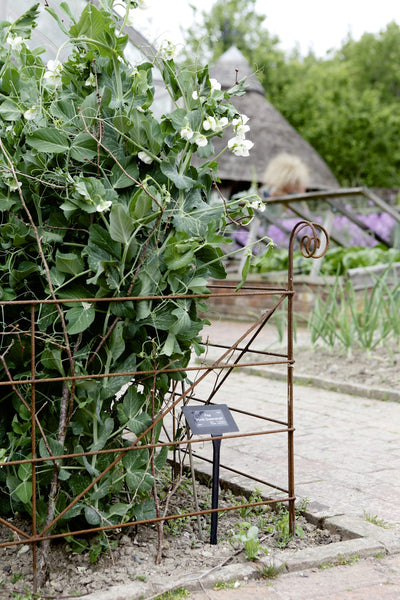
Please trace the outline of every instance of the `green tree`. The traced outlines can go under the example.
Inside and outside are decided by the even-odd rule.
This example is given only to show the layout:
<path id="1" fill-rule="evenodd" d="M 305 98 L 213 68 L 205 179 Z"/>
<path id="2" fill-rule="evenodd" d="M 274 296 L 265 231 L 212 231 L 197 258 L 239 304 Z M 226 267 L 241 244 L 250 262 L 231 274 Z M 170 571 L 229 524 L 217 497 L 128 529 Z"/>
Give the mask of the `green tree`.
<path id="1" fill-rule="evenodd" d="M 182 54 L 182 58 L 189 62 L 213 63 L 227 50 L 233 45 L 237 47 L 249 61 L 254 66 L 263 55 L 263 66 L 268 63 L 271 58 L 273 63 L 284 56 L 276 47 L 280 40 L 275 36 L 271 36 L 263 24 L 266 18 L 255 11 L 256 0 L 217 0 L 209 12 L 204 11 L 192 6 L 194 22 L 185 35 L 185 48 Z"/>
<path id="2" fill-rule="evenodd" d="M 295 128 L 324 158 L 342 185 L 358 186 L 395 187 L 400 185 L 400 158 L 398 144 L 400 133 L 400 107 L 398 101 L 400 90 L 400 28 L 394 21 L 378 34 L 365 33 L 358 42 L 348 37 L 340 50 L 321 60 L 311 52 L 305 57 L 300 56 L 296 49 L 284 54 L 278 47 L 278 38 L 270 35 L 264 24 L 266 17 L 255 12 L 255 0 L 217 0 L 209 13 L 193 10 L 197 21 L 187 32 L 184 57 L 193 62 L 198 58 L 214 61 L 234 43 L 243 54 L 263 84 L 268 99 L 288 120 Z"/>
<path id="3" fill-rule="evenodd" d="M 287 83 L 276 97 L 271 98 L 274 104 L 299 132 L 324 158 L 342 185 L 349 186 L 363 185 L 381 187 L 400 185 L 400 151 L 398 141 L 400 134 L 400 105 L 393 100 L 383 103 L 380 91 L 369 86 L 359 89 L 354 85 L 352 77 L 353 64 L 335 58 L 323 61 L 307 61 L 297 64 L 294 70 L 297 74 L 292 81 Z"/>
<path id="4" fill-rule="evenodd" d="M 348 64 L 351 71 L 352 84 L 360 91 L 371 88 L 380 92 L 383 102 L 390 102 L 400 97 L 400 26 L 394 22 L 390 22 L 379 34 L 365 33 L 358 42 L 350 38 L 343 45 L 336 55 L 341 62 Z"/>

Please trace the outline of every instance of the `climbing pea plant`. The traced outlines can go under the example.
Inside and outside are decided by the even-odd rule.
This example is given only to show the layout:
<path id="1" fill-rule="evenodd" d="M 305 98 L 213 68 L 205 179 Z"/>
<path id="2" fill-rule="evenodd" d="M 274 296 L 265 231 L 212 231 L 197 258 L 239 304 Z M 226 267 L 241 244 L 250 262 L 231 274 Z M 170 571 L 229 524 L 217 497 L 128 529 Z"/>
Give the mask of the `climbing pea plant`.
<path id="1" fill-rule="evenodd" d="M 150 59 L 131 65 L 123 54 L 129 39 L 122 31 L 135 3 L 123 3 L 122 23 L 113 11 L 113 2 L 103 0 L 96 5 L 88 4 L 79 17 L 72 14 L 66 2 L 62 3 L 64 17 L 47 7 L 67 39 L 55 58 L 45 61 L 40 48 L 30 49 L 31 30 L 36 26 L 39 13 L 38 3 L 14 22 L 0 22 L 0 210 L 1 226 L 0 297 L 1 301 L 38 300 L 64 301 L 37 305 L 35 317 L 36 378 L 46 381 L 36 386 L 37 456 L 44 457 L 99 450 L 126 445 L 123 431 L 139 437 L 158 415 L 174 382 L 182 380 L 193 350 L 202 352 L 199 335 L 205 322 L 198 309 L 202 301 L 190 297 L 170 298 L 174 295 L 208 294 L 208 279 L 225 277 L 220 244 L 227 241 L 223 232 L 230 221 L 251 216 L 254 198 L 227 201 L 212 192 L 218 167 L 211 139 L 231 127 L 232 135 L 226 150 L 245 156 L 251 147 L 245 115 L 238 114 L 230 98 L 245 91 L 244 81 L 234 83 L 229 91 L 222 91 L 218 82 L 209 77 L 208 70 L 179 70 L 174 63 L 171 44 L 166 44 Z M 96 526 L 155 515 L 151 491 L 155 474 L 166 459 L 165 452 L 151 453 L 145 449 L 129 453 L 58 520 L 57 527 L 67 531 L 75 521 Z M 32 457 L 30 385 L 0 387 L 0 514 L 32 511 L 32 470 L 24 464 L 7 466 L 7 462 Z M 43 462 L 37 469 L 37 514 L 40 527 L 50 522 L 114 460 L 109 454 L 92 455 L 71 460 Z M 13 303 L 1 306 L 2 331 L 0 362 L 2 380 L 30 378 L 29 307 Z M 170 109 L 156 119 L 153 71 L 159 69 L 170 98 Z M 109 373 L 138 372 L 133 382 L 129 376 L 94 378 Z M 144 373 L 168 367 L 182 370 L 150 376 Z M 90 302 L 94 299 L 129 298 L 121 302 Z M 160 426 L 151 433 L 156 440 Z"/>

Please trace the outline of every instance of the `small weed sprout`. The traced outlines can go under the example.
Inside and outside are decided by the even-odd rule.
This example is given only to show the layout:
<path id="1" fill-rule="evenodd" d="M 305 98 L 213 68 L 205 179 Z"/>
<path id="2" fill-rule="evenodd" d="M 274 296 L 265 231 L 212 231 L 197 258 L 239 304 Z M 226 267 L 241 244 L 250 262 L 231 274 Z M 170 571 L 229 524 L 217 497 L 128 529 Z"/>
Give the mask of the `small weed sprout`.
<path id="1" fill-rule="evenodd" d="M 284 564 L 279 566 L 276 566 L 273 562 L 269 564 L 264 564 L 257 566 L 257 569 L 262 579 L 270 579 L 275 578 L 284 570 L 285 566 Z"/>
<path id="2" fill-rule="evenodd" d="M 222 581 L 216 582 L 216 583 L 213 587 L 214 590 L 231 589 L 236 589 L 240 585 L 239 581 L 235 580 L 236 581 L 226 581 L 228 582 Z"/>
<path id="3" fill-rule="evenodd" d="M 189 598 L 190 594 L 188 590 L 186 588 L 180 587 L 157 596 L 155 600 L 183 600 L 187 598 Z"/>
<path id="4" fill-rule="evenodd" d="M 384 519 L 380 518 L 376 515 L 371 515 L 373 514 L 367 513 L 364 509 L 363 514 L 364 512 L 364 518 L 370 523 L 386 529 L 390 527 L 384 520 Z"/>
<path id="5" fill-rule="evenodd" d="M 337 558 L 335 561 L 331 561 L 326 563 L 321 563 L 319 566 L 320 569 L 326 569 L 331 568 L 337 566 L 345 566 L 354 564 L 360 560 L 360 556 L 361 555 L 357 554 L 353 556 L 347 557 L 341 554 L 338 554 Z"/>
<path id="6" fill-rule="evenodd" d="M 276 534 L 276 543 L 279 548 L 283 548 L 287 547 L 293 536 L 290 532 L 289 519 L 289 513 L 286 507 L 280 504 L 277 504 L 277 514 L 274 524 L 269 527 L 269 531 Z M 305 534 L 301 526 L 295 523 L 295 533 L 298 537 L 303 538 Z"/>
<path id="7" fill-rule="evenodd" d="M 242 522 L 234 525 L 239 528 L 239 532 L 232 535 L 230 542 L 236 549 L 238 545 L 242 545 L 246 554 L 247 559 L 250 561 L 255 561 L 261 552 L 268 554 L 268 549 L 261 545 L 259 538 L 259 529 L 258 527 L 247 522 Z"/>

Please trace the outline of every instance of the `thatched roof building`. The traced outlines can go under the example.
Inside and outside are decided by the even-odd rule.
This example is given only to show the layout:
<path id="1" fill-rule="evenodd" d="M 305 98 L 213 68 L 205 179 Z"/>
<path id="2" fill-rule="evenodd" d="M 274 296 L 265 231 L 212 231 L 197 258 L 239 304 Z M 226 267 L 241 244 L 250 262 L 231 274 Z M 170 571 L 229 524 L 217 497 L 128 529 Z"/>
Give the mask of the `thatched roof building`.
<path id="1" fill-rule="evenodd" d="M 238 80 L 247 77 L 248 88 L 245 96 L 233 97 L 233 102 L 240 113 L 246 114 L 249 118 L 250 131 L 248 137 L 254 144 L 249 157 L 237 157 L 227 150 L 219 159 L 218 175 L 223 183 L 223 187 L 230 189 L 231 193 L 248 188 L 256 177 L 258 185 L 262 183 L 262 176 L 268 162 L 275 156 L 281 152 L 286 152 L 298 155 L 308 167 L 311 175 L 309 190 L 315 190 L 333 188 L 338 188 L 339 184 L 325 162 L 314 149 L 265 98 L 265 90 L 254 74 L 249 64 L 241 53 L 236 47 L 232 47 L 220 57 L 216 64 L 210 70 L 210 75 L 219 81 L 223 89 L 228 89 L 234 85 L 237 76 Z M 214 144 L 217 154 L 225 147 L 228 139 L 233 136 L 230 127 L 221 139 L 215 139 Z"/>

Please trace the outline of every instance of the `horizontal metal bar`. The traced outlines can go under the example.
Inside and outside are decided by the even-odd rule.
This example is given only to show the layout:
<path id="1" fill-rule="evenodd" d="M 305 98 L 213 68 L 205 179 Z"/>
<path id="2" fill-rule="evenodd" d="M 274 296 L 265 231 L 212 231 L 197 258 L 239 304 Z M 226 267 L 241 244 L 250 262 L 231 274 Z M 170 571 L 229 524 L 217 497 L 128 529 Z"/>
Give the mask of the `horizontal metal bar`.
<path id="1" fill-rule="evenodd" d="M 0 300 L 0 306 L 17 305 L 31 305 L 52 304 L 56 305 L 82 302 L 89 303 L 95 303 L 114 302 L 162 300 L 187 299 L 192 299 L 201 298 L 206 299 L 222 297 L 245 297 L 257 295 L 263 296 L 267 296 L 279 294 L 286 295 L 292 295 L 294 291 L 290 291 L 285 288 L 275 288 L 271 287 L 261 288 L 253 286 L 250 291 L 245 291 L 251 288 L 242 288 L 241 290 L 229 292 L 218 292 L 218 294 L 209 293 L 197 294 L 182 294 L 160 295 L 137 296 L 96 298 L 90 297 L 85 298 L 45 299 L 40 300 L 36 299 L 26 300 Z M 236 286 L 210 286 L 214 289 L 230 289 L 235 290 Z"/>
<path id="2" fill-rule="evenodd" d="M 262 366 L 282 364 L 292 364 L 295 362 L 287 360 L 281 360 L 264 362 L 242 363 L 223 363 L 219 364 L 213 363 L 208 366 L 187 367 L 164 369 L 157 370 L 157 369 L 142 371 L 120 372 L 114 373 L 79 375 L 49 378 L 45 379 L 30 379 L 18 380 L 0 381 L 0 387 L 13 385 L 17 386 L 22 385 L 46 383 L 53 383 L 66 381 L 93 380 L 116 377 L 128 377 L 154 375 L 169 373 L 173 373 L 197 371 L 212 371 L 218 369 L 228 369 L 230 368 Z M 235 350 L 235 347 L 228 347 L 226 348 Z"/>
<path id="3" fill-rule="evenodd" d="M 245 503 L 241 505 L 228 506 L 223 508 L 209 509 L 179 514 L 169 515 L 152 519 L 128 522 L 99 527 L 49 535 L 39 536 L 32 536 L 22 541 L 16 541 L 1 543 L 0 548 L 4 547 L 13 546 L 24 544 L 36 544 L 45 540 L 60 539 L 67 537 L 120 529 L 153 523 L 158 523 L 172 520 L 205 515 L 215 513 L 226 512 L 236 510 L 246 507 L 252 507 L 275 504 L 293 501 L 297 498 L 288 496 L 287 498 L 280 498 L 251 503 Z"/>
<path id="4" fill-rule="evenodd" d="M 6 462 L 0 462 L 0 468 L 4 466 L 13 466 L 23 464 L 35 464 L 65 460 L 71 458 L 75 458 L 95 456 L 106 454 L 119 454 L 137 450 L 152 449 L 174 446 L 208 442 L 217 439 L 230 439 L 237 438 L 252 437 L 277 433 L 283 433 L 294 432 L 296 428 L 287 426 L 283 429 L 268 430 L 233 434 L 226 434 L 219 436 L 186 439 L 163 442 L 159 442 L 152 444 L 135 445 L 136 441 L 130 446 L 76 453 L 60 455 L 54 455 L 46 457 L 39 457 Z"/>

